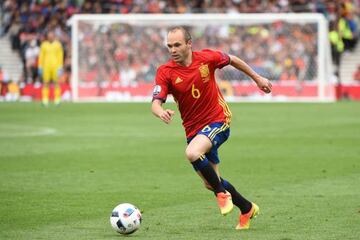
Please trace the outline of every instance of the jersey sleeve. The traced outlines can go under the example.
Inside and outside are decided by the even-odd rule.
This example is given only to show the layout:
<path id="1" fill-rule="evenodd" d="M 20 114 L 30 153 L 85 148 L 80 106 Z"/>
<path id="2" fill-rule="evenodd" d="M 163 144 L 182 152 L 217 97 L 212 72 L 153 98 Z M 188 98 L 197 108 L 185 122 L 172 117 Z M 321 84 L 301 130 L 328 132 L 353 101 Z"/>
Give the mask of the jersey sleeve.
<path id="1" fill-rule="evenodd" d="M 59 42 L 57 42 L 56 55 L 56 59 L 58 68 L 62 68 L 63 66 L 63 51 L 62 44 Z"/>
<path id="2" fill-rule="evenodd" d="M 215 69 L 220 69 L 224 67 L 225 66 L 230 64 L 230 59 L 229 55 L 220 51 L 215 51 L 208 49 L 203 50 L 208 54 Z"/>
<path id="3" fill-rule="evenodd" d="M 166 101 L 168 93 L 169 93 L 168 87 L 168 83 L 165 71 L 164 72 L 164 68 L 160 67 L 161 68 L 158 68 L 155 78 L 155 85 L 153 91 L 153 96 L 152 101 L 155 101 L 153 100 L 158 99 L 164 102 Z"/>
<path id="4" fill-rule="evenodd" d="M 46 42 L 43 42 L 40 47 L 40 51 L 38 59 L 38 66 L 39 68 L 43 68 L 44 66 L 43 67 L 44 63 L 44 62 L 45 46 L 46 48 L 45 43 Z"/>

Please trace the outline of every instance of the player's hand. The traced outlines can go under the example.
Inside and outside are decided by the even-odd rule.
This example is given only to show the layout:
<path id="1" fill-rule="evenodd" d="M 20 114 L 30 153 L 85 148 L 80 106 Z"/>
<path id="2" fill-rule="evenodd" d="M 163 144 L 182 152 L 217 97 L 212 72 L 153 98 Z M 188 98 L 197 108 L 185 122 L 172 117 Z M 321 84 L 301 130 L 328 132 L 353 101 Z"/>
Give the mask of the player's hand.
<path id="1" fill-rule="evenodd" d="M 168 109 L 167 109 L 163 111 L 159 116 L 160 119 L 167 124 L 169 124 L 172 120 L 173 117 L 175 113 L 175 111 Z"/>
<path id="2" fill-rule="evenodd" d="M 59 68 L 57 72 L 59 78 L 63 73 L 63 69 L 61 68 Z"/>
<path id="3" fill-rule="evenodd" d="M 270 81 L 266 78 L 260 76 L 256 79 L 256 83 L 259 89 L 266 93 L 270 93 L 272 90 L 272 85 Z"/>

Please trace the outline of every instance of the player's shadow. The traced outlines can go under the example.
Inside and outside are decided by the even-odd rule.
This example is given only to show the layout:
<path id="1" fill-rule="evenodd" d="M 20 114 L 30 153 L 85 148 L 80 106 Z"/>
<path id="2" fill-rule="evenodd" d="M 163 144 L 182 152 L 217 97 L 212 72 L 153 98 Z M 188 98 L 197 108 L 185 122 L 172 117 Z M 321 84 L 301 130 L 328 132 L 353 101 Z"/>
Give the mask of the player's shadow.
<path id="1" fill-rule="evenodd" d="M 135 237 L 136 239 L 136 235 L 125 235 L 117 234 L 119 235 L 113 234 L 104 234 L 101 239 L 113 239 L 130 238 Z"/>

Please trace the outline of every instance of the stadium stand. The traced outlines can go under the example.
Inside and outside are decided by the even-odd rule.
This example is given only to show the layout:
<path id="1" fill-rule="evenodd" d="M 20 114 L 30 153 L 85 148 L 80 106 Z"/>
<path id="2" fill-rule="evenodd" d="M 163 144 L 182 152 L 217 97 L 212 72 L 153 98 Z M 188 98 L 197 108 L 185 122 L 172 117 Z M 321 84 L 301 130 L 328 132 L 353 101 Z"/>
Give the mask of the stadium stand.
<path id="1" fill-rule="evenodd" d="M 22 61 L 23 69 L 20 79 L 12 79 L 16 82 L 26 84 L 39 82 L 36 69 L 36 60 L 38 53 L 38 48 L 48 30 L 53 29 L 57 37 L 65 47 L 65 56 L 63 81 L 68 83 L 71 70 L 70 52 L 71 46 L 69 29 L 66 24 L 67 20 L 75 13 L 115 13 L 119 14 L 136 13 L 236 13 L 289 12 L 318 12 L 324 14 L 331 23 L 336 26 L 336 31 L 344 38 L 338 38 L 334 43 L 334 47 L 343 42 L 344 48 L 339 50 L 339 59 L 344 51 L 354 51 L 358 37 L 358 29 L 359 1 L 340 0 L 336 1 L 323 0 L 315 1 L 293 0 L 268 1 L 258 0 L 235 0 L 231 1 L 219 0 L 206 1 L 202 0 L 186 1 L 182 0 L 166 1 L 154 0 L 150 1 L 140 0 L 109 0 L 105 1 L 91 0 L 30 0 L 26 1 L 6 0 L 1 2 L 1 25 L 0 32 L 1 36 L 8 36 L 11 42 L 11 48 L 19 53 Z M 300 31 L 294 26 L 290 27 L 279 24 L 280 25 L 264 25 L 256 29 L 249 27 L 238 27 L 234 29 L 234 34 L 238 31 L 246 32 L 241 49 L 241 56 L 265 76 L 278 80 L 311 80 L 315 77 L 309 68 L 314 64 L 313 48 L 315 41 L 310 30 L 308 32 Z M 120 82 L 124 86 L 136 84 L 142 81 L 149 82 L 153 80 L 157 63 L 164 61 L 165 54 L 155 54 L 159 58 L 149 62 L 149 54 L 154 52 L 161 53 L 167 50 L 158 48 L 153 44 L 140 45 L 143 40 L 158 41 L 160 37 L 155 30 L 151 32 L 136 33 L 128 42 L 128 48 L 135 50 L 131 52 L 121 52 L 116 49 L 116 35 L 111 33 L 112 29 L 102 29 L 108 34 L 100 34 L 93 38 L 84 38 L 84 44 L 81 50 L 87 61 L 83 62 L 81 73 L 88 83 L 100 79 L 109 79 Z M 214 40 L 206 31 L 201 39 L 194 48 L 203 48 L 212 42 L 212 47 L 231 52 L 240 47 L 238 42 L 224 42 L 219 38 Z M 104 55 L 101 60 L 94 57 L 96 49 L 92 48 L 94 40 L 100 46 L 105 48 Z M 119 73 L 117 70 L 125 57 L 133 59 Z M 286 61 L 281 65 L 283 59 L 287 59 L 289 55 L 295 56 L 296 61 Z M 307 43 L 306 48 L 298 48 L 298 41 Z M 270 48 L 262 47 L 262 41 L 267 41 Z M 283 33 L 288 33 L 291 37 L 287 39 L 281 37 Z M 137 53 L 138 49 L 142 49 L 142 54 Z M 228 76 L 235 74 L 229 71 Z M 214 29 L 208 29 L 209 33 Z"/>

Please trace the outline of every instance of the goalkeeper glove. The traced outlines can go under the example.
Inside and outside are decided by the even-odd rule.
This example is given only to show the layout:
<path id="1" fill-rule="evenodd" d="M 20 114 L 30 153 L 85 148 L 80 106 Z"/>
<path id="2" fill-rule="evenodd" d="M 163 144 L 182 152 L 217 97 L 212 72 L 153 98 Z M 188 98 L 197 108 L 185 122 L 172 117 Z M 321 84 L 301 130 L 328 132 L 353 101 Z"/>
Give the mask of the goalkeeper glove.
<path id="1" fill-rule="evenodd" d="M 61 68 L 59 68 L 57 73 L 58 75 L 59 78 L 63 73 L 63 69 Z"/>

